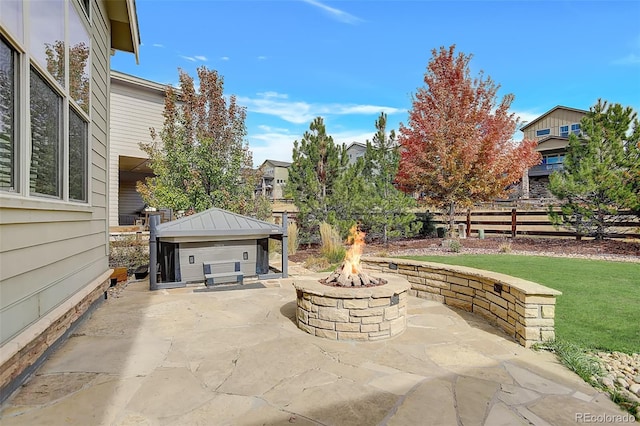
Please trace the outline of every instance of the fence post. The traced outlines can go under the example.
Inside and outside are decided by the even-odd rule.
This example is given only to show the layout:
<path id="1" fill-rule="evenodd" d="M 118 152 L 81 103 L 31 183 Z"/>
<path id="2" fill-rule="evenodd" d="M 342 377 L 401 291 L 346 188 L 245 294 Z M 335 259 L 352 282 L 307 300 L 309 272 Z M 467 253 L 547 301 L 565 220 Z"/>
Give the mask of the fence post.
<path id="1" fill-rule="evenodd" d="M 470 209 L 467 210 L 466 221 L 466 234 L 467 238 L 470 238 L 471 230 L 471 216 Z"/>
<path id="2" fill-rule="evenodd" d="M 516 237 L 517 229 L 517 219 L 516 208 L 512 208 L 511 213 L 511 230 L 512 238 L 514 238 Z"/>

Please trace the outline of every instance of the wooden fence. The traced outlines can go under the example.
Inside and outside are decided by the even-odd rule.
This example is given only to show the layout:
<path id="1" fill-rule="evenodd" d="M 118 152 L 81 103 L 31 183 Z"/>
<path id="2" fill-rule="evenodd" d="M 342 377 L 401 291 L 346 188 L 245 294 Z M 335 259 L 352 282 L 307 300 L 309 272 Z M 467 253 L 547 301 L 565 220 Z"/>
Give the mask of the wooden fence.
<path id="1" fill-rule="evenodd" d="M 464 230 L 467 237 L 478 236 L 480 229 L 486 235 L 518 237 L 518 235 L 525 236 L 554 237 L 575 237 L 575 232 L 562 227 L 556 228 L 550 221 L 546 210 L 539 210 L 510 208 L 502 210 L 496 209 L 475 209 L 462 213 L 458 213 L 455 217 L 456 228 Z M 620 215 L 622 220 L 613 223 L 607 235 L 610 238 L 640 238 L 640 220 L 630 212 L 625 212 Z M 442 211 L 430 212 L 432 222 L 438 227 L 446 227 L 448 223 L 448 216 Z"/>

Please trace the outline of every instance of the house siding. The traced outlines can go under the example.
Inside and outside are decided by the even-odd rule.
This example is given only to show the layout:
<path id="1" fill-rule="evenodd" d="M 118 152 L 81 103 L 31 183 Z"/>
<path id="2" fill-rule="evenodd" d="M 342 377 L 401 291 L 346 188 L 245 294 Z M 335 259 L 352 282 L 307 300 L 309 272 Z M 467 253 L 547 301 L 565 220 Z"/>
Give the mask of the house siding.
<path id="1" fill-rule="evenodd" d="M 17 194 L 0 193 L 0 395 L 3 399 L 13 384 L 72 324 L 102 293 L 109 285 L 107 195 L 108 179 L 106 154 L 109 150 L 108 131 L 109 79 L 111 38 L 104 0 L 91 0 L 91 105 L 88 129 L 88 203 L 74 203 Z"/>
<path id="2" fill-rule="evenodd" d="M 560 136 L 560 126 L 568 125 L 576 123 L 580 123 L 581 119 L 585 114 L 577 111 L 559 108 L 540 120 L 530 127 L 525 129 L 523 133 L 525 139 L 541 139 L 550 136 Z M 542 137 L 536 137 L 536 130 L 550 129 L 550 134 Z"/>
<path id="3" fill-rule="evenodd" d="M 119 162 L 120 156 L 148 159 L 148 155 L 139 148 L 139 142 L 151 142 L 150 128 L 155 128 L 159 133 L 162 129 L 164 121 L 163 115 L 165 95 L 163 91 L 129 83 L 112 76 L 112 81 L 110 93 L 110 110 L 111 148 L 109 162 L 110 195 L 109 226 L 115 226 L 119 224 L 119 214 L 131 214 L 139 209 L 143 204 L 140 197 L 135 190 L 135 182 L 125 182 L 120 189 Z"/>

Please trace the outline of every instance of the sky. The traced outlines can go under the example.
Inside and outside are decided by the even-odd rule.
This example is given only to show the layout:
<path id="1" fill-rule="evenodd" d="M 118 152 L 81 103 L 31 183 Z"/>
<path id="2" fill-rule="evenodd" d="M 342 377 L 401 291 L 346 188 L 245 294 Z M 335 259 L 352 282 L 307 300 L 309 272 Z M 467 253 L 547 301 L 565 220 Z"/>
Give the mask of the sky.
<path id="1" fill-rule="evenodd" d="M 375 133 L 375 121 L 383 110 L 388 116 L 387 129 L 398 129 L 400 123 L 406 124 L 413 94 L 424 85 L 423 78 L 433 50 L 455 44 L 457 52 L 472 55 L 470 70 L 474 78 L 481 71 L 500 85 L 499 97 L 511 93 L 516 97 L 510 108 L 523 121 L 529 121 L 558 105 L 588 110 L 599 98 L 640 111 L 640 1 L 480 1 L 362 0 L 340 1 L 299 0 L 226 0 L 136 0 L 141 41 L 139 65 L 132 54 L 116 52 L 112 59 L 112 69 L 163 84 L 177 85 L 179 68 L 195 77 L 199 66 L 217 70 L 224 78 L 224 93 L 237 96 L 238 103 L 247 108 L 247 139 L 256 167 L 266 159 L 291 161 L 293 142 L 301 139 L 315 116 L 323 117 L 328 133 L 337 143 L 367 142 Z"/>

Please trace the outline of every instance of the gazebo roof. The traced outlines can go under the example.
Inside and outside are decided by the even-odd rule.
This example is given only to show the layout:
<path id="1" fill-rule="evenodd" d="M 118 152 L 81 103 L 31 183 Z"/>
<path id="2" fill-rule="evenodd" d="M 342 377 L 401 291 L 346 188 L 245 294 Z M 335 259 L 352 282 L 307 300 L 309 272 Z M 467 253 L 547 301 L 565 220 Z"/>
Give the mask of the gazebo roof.
<path id="1" fill-rule="evenodd" d="M 158 237 L 235 237 L 260 236 L 264 237 L 275 236 L 283 236 L 283 230 L 280 226 L 253 218 L 241 215 L 217 208 L 212 208 L 205 211 L 173 221 L 164 223 L 157 226 L 156 231 Z"/>

